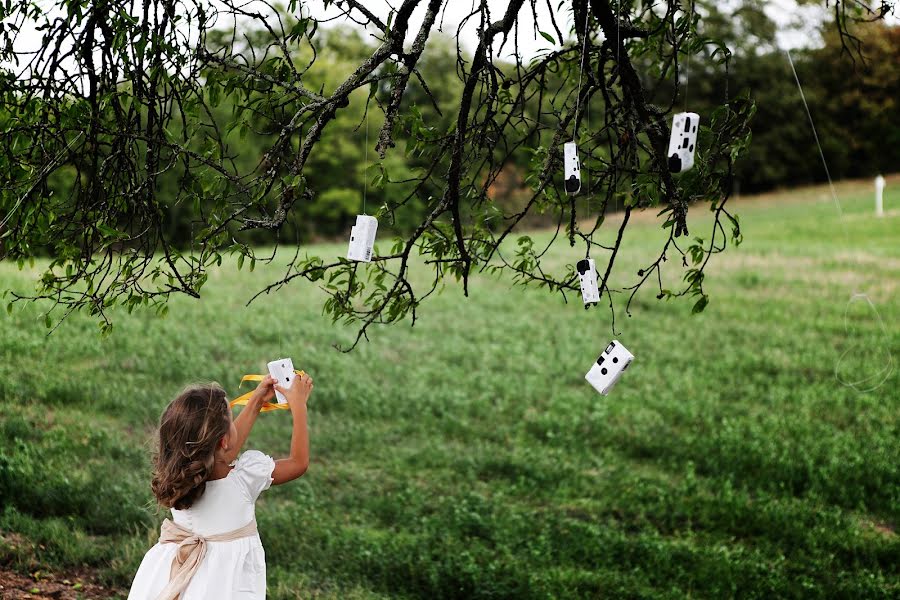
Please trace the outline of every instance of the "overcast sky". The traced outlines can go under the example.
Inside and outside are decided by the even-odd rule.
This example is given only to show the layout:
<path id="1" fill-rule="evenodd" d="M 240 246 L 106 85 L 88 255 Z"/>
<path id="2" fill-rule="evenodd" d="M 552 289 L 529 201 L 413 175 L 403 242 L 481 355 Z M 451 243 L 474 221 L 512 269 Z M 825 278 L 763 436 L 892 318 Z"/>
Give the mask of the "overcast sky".
<path id="1" fill-rule="evenodd" d="M 767 4 L 767 13 L 779 25 L 778 41 L 782 47 L 794 48 L 818 42 L 815 30 L 823 15 L 823 2 L 800 8 L 794 0 L 775 0 Z M 537 28 L 528 1 L 520 13 L 517 29 L 519 51 L 525 59 L 553 46 L 536 31 L 545 31 L 555 37 L 554 28 L 550 22 L 547 1 L 537 1 Z M 442 32 L 455 37 L 459 25 L 474 9 L 477 4 L 474 0 L 448 0 L 437 22 Z M 301 1 L 304 15 L 311 15 L 318 19 L 333 18 L 335 23 L 347 22 L 342 10 L 333 5 L 326 9 L 322 0 Z M 26 23 L 17 41 L 16 50 L 21 51 L 32 51 L 39 47 L 42 35 Z M 477 16 L 468 20 L 459 37 L 460 44 L 471 51 L 477 46 L 477 32 L 479 21 Z M 393 6 L 399 6 L 402 0 L 363 0 L 363 4 L 385 22 Z M 557 22 L 563 35 L 567 35 L 571 25 L 571 2 L 564 0 L 564 5 L 556 14 Z M 427 2 L 422 1 L 413 14 L 407 39 L 407 45 L 411 42 L 423 19 Z M 488 0 L 492 21 L 501 18 L 509 0 Z M 501 56 L 508 57 L 515 51 L 511 40 L 502 49 Z M 55 4 L 54 0 L 37 0 L 38 5 L 50 8 Z M 223 20 L 218 23 L 218 27 L 227 27 L 230 23 Z M 500 39 L 495 43 L 495 51 L 500 51 Z M 888 19 L 893 23 L 899 22 L 895 15 Z M 559 0 L 549 0 L 553 6 L 559 5 Z M 355 17 L 362 18 L 358 11 L 352 12 Z M 728 5 L 729 0 L 723 0 L 720 4 Z M 216 5 L 215 0 L 211 0 L 209 4 Z"/>
<path id="2" fill-rule="evenodd" d="M 767 3 L 766 10 L 768 15 L 779 27 L 778 41 L 780 46 L 791 49 L 817 42 L 815 30 L 824 14 L 824 2 L 815 3 L 811 6 L 798 6 L 794 0 L 775 0 Z M 519 50 L 524 57 L 533 56 L 541 50 L 551 47 L 550 43 L 535 31 L 535 18 L 527 3 L 520 13 L 518 28 Z M 445 5 L 438 22 L 443 32 L 455 36 L 459 23 L 469 15 L 479 3 L 472 0 L 450 0 Z M 399 6 L 402 0 L 366 0 L 364 5 L 384 21 L 393 7 Z M 464 28 L 460 40 L 463 46 L 473 50 L 478 44 L 477 31 L 479 22 L 477 17 L 470 20 Z M 537 1 L 537 30 L 555 35 L 549 16 L 548 2 Z M 314 0 L 304 3 L 314 16 L 340 17 L 342 10 L 333 6 L 325 10 L 322 0 Z M 566 0 L 562 9 L 556 13 L 557 24 L 565 36 L 571 27 L 571 3 Z M 413 37 L 424 17 L 426 2 L 422 2 L 411 18 L 409 40 Z M 508 4 L 508 0 L 488 0 L 492 20 L 499 19 Z M 513 50 L 511 43 L 503 48 L 503 55 L 511 54 Z M 558 0 L 551 0 L 550 4 L 555 7 L 559 4 Z M 731 2 L 724 0 L 718 4 L 726 6 Z M 890 22 L 897 23 L 897 18 L 890 18 Z M 355 16 L 360 17 L 359 13 L 354 11 Z"/>

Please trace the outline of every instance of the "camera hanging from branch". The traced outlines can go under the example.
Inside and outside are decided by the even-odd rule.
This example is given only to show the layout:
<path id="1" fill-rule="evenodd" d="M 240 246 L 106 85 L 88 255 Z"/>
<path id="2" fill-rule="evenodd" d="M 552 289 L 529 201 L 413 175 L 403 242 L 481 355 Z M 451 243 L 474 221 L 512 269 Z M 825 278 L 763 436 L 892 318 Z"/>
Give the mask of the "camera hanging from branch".
<path id="1" fill-rule="evenodd" d="M 581 98 L 581 87 L 585 60 L 590 60 L 587 56 L 588 29 L 590 10 L 585 5 L 585 13 L 582 44 L 580 59 L 578 85 L 576 89 L 576 102 L 572 141 L 564 143 L 564 185 L 566 193 L 573 197 L 581 191 L 581 172 L 579 163 L 577 146 L 580 102 Z M 579 279 L 582 296 L 585 309 L 597 304 L 600 299 L 597 274 L 594 260 L 590 256 L 590 243 L 585 258 L 576 263 L 576 269 Z M 588 214 L 590 214 L 590 187 L 588 183 L 587 190 L 587 200 Z M 589 132 L 589 113 L 590 107 L 586 106 L 587 124 Z M 572 209 L 574 214 L 574 203 Z"/>
<path id="2" fill-rule="evenodd" d="M 671 130 L 668 152 L 668 166 L 671 173 L 683 173 L 693 168 L 698 135 L 699 117 L 697 113 L 687 112 L 689 84 L 689 75 L 691 51 L 688 47 L 685 66 L 685 92 L 684 97 L 685 111 L 674 115 Z M 690 37 L 693 26 L 694 1 L 692 0 L 687 21 L 687 32 L 685 36 L 685 44 Z"/>
<path id="3" fill-rule="evenodd" d="M 368 107 L 367 103 L 365 117 L 365 145 L 363 169 L 363 207 L 362 214 L 356 216 L 356 224 L 351 229 L 347 257 L 350 261 L 365 262 L 371 262 L 378 224 L 377 218 L 366 214 L 367 190 L 367 177 L 366 172 L 368 164 L 369 124 Z"/>

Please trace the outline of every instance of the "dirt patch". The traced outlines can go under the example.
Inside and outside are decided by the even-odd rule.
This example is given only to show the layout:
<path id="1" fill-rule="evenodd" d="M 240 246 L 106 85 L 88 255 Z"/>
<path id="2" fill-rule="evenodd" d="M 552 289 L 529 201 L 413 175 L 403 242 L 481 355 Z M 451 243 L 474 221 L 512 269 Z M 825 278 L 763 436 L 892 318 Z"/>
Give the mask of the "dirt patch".
<path id="1" fill-rule="evenodd" d="M 900 259 L 886 256 L 877 255 L 860 251 L 845 251 L 836 253 L 833 257 L 833 261 L 844 262 L 857 267 L 862 266 L 870 266 L 886 270 L 896 270 L 900 271 Z"/>
<path id="2" fill-rule="evenodd" d="M 863 528 L 868 529 L 883 537 L 890 539 L 894 539 L 897 535 L 895 529 L 891 524 L 877 520 L 865 518 L 861 518 L 860 521 Z"/>
<path id="3" fill-rule="evenodd" d="M 766 192 L 756 194 L 732 196 L 728 201 L 729 211 L 740 213 L 742 209 L 750 207 L 758 208 L 783 206 L 788 196 L 790 204 L 805 203 L 829 203 L 833 202 L 829 185 L 825 183 L 794 188 L 780 188 Z M 835 183 L 835 191 L 840 199 L 851 196 L 874 192 L 872 178 L 839 181 Z M 651 209 L 636 210 L 631 216 L 631 221 L 644 223 L 653 222 L 663 223 L 666 217 L 660 217 L 656 215 L 665 206 L 659 206 Z M 604 227 L 614 227 L 621 223 L 624 213 L 620 210 L 606 215 Z M 701 201 L 691 206 L 693 218 L 701 212 L 707 213 L 708 206 Z M 892 186 L 900 184 L 900 173 L 885 176 L 887 185 Z M 900 209 L 885 207 L 885 219 L 900 216 Z M 870 213 L 862 215 L 845 215 L 849 219 L 868 219 L 872 217 Z M 578 223 L 582 229 L 588 228 L 594 222 L 588 219 Z"/>
<path id="4" fill-rule="evenodd" d="M 714 273 L 719 269 L 726 271 L 746 271 L 756 273 L 774 273 L 788 281 L 796 281 L 824 286 L 830 284 L 849 286 L 854 289 L 867 291 L 889 299 L 898 287 L 898 278 L 878 275 L 882 270 L 889 271 L 900 270 L 900 260 L 858 252 L 854 253 L 845 252 L 826 259 L 819 259 L 802 256 L 787 256 L 775 253 L 766 255 L 739 253 L 728 253 L 714 257 L 710 263 L 710 271 Z M 845 267 L 839 267 L 839 263 L 845 263 Z"/>
<path id="5" fill-rule="evenodd" d="M 21 600 L 25 599 L 36 600 L 106 600 L 114 598 L 123 598 L 127 595 L 125 591 L 106 587 L 95 583 L 95 577 L 90 572 L 84 571 L 57 574 L 46 571 L 36 571 L 27 576 L 0 566 L 0 600 Z"/>
<path id="6" fill-rule="evenodd" d="M 792 256 L 775 253 L 765 255 L 745 253 L 726 253 L 711 258 L 710 265 L 727 270 L 747 270 L 757 272 L 775 271 L 784 272 L 804 272 L 820 268 L 821 261 L 805 256 Z"/>
<path id="7" fill-rule="evenodd" d="M 878 219 L 874 214 L 874 209 L 870 212 L 866 212 L 848 215 L 844 215 L 847 220 L 858 221 L 868 221 Z M 900 217 L 900 209 L 884 209 L 882 219 L 895 219 Z"/>

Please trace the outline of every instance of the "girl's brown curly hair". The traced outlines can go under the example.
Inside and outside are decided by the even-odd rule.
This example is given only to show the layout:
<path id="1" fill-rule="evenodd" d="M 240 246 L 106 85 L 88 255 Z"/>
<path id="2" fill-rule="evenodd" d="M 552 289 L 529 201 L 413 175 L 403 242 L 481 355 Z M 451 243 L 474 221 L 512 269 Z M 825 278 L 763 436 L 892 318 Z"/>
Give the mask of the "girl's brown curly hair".
<path id="1" fill-rule="evenodd" d="M 154 458 L 154 470 L 151 487 L 158 503 L 164 507 L 182 510 L 190 507 L 202 496 L 206 483 L 212 472 L 217 444 L 230 430 L 229 406 L 225 392 L 218 383 L 204 385 L 193 385 L 186 388 L 167 406 L 160 419 L 158 448 Z"/>

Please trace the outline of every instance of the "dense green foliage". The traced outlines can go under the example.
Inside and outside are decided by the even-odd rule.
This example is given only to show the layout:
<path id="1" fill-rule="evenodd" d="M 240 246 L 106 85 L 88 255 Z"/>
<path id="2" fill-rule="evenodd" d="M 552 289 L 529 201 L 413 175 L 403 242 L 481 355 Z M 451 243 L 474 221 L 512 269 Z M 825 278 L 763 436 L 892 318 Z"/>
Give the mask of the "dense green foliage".
<path id="1" fill-rule="evenodd" d="M 753 141 L 743 159 L 735 165 L 735 189 L 748 192 L 826 180 L 825 174 L 785 52 L 775 46 L 775 25 L 760 13 L 747 10 L 751 2 L 743 2 L 726 15 L 718 12 L 714 3 L 699 9 L 715 11 L 701 22 L 701 34 L 723 40 L 734 52 L 727 78 L 712 54 L 716 46 L 707 46 L 707 62 L 694 58 L 690 71 L 690 109 L 706 117 L 724 98 L 727 89 L 732 95 L 745 89 L 757 104 L 757 114 L 752 124 Z M 854 31 L 863 41 L 864 62 L 841 53 L 840 38 L 828 22 L 823 47 L 794 52 L 794 58 L 834 179 L 894 172 L 900 164 L 900 122 L 895 98 L 900 97 L 900 27 L 877 23 L 860 26 Z M 348 108 L 335 115 L 333 128 L 323 131 L 322 143 L 330 151 L 312 157 L 307 175 L 311 186 L 322 191 L 305 202 L 302 213 L 289 215 L 287 226 L 278 235 L 265 230 L 242 234 L 244 241 L 261 243 L 343 237 L 355 214 L 363 209 L 363 189 L 367 186 L 367 205 L 371 212 L 405 191 L 388 183 L 412 179 L 422 165 L 411 151 L 403 158 L 392 153 L 383 161 L 373 152 L 366 153 L 366 127 L 373 141 L 383 123 L 383 115 L 374 109 L 364 120 L 364 93 L 358 92 Z M 418 111 L 424 123 L 438 130 L 446 130 L 463 87 L 455 75 L 456 47 L 451 37 L 436 34 L 424 53 L 420 69 L 436 97 L 443 115 L 437 113 L 420 88 L 411 86 L 403 108 Z M 316 38 L 318 57 L 314 68 L 305 75 L 311 88 L 335 88 L 343 76 L 378 47 L 371 39 L 363 37 L 358 29 L 345 26 L 324 26 Z M 161 179 L 156 193 L 166 211 L 171 239 L 181 245 L 190 240 L 194 214 L 189 205 L 178 200 L 179 178 L 173 175 Z M 275 137 L 263 134 L 250 120 L 246 126 L 235 127 L 225 140 L 240 151 L 233 155 L 238 171 L 253 171 Z M 502 179 L 491 189 L 498 203 L 520 210 L 529 195 L 526 183 L 530 153 L 514 154 Z M 427 204 L 418 199 L 406 206 L 395 221 L 382 226 L 401 234 L 410 232 L 425 213 Z M 222 118 L 235 112 L 235 97 L 223 96 L 215 107 Z M 416 142 L 409 130 L 400 127 L 395 136 L 399 148 L 411 149 Z M 556 222 L 556 215 L 548 213 L 528 217 L 531 224 Z M 602 102 L 595 100 L 591 107 L 596 121 L 603 112 Z M 56 194 L 65 193 L 63 180 L 52 182 Z M 662 87 L 658 100 L 663 103 L 672 89 Z M 549 135 L 535 138 L 534 146 L 549 142 Z M 748 37 L 748 29 L 761 32 Z"/>
<path id="2" fill-rule="evenodd" d="M 775 46 L 775 25 L 749 1 L 737 4 L 727 14 L 714 4 L 699 4 L 709 15 L 700 22 L 702 35 L 721 40 L 734 52 L 727 77 L 717 63 L 712 43 L 706 47 L 706 61 L 694 57 L 690 70 L 690 110 L 707 115 L 730 93 L 746 90 L 756 103 L 758 112 L 752 124 L 753 140 L 744 158 L 735 165 L 735 189 L 748 192 L 825 180 L 825 173 L 784 51 Z M 900 162 L 900 122 L 895 98 L 900 97 L 900 27 L 877 22 L 854 29 L 863 42 L 863 61 L 841 52 L 840 38 L 831 23 L 826 23 L 823 46 L 794 52 L 794 59 L 834 178 L 868 176 L 896 171 Z M 371 151 L 366 164 L 366 126 L 373 140 L 383 123 L 383 115 L 373 110 L 366 125 L 363 103 L 366 95 L 360 91 L 348 108 L 335 115 L 333 128 L 323 132 L 322 143 L 329 151 L 311 158 L 307 179 L 320 193 L 308 199 L 301 214 L 292 214 L 280 235 L 265 231 L 246 232 L 241 239 L 258 243 L 343 237 L 354 215 L 363 209 L 363 190 L 368 179 L 367 207 L 376 209 L 403 192 L 388 182 L 412 179 L 421 165 L 413 153 L 381 160 Z M 410 87 L 403 109 L 416 109 L 427 125 L 442 131 L 450 126 L 450 116 L 463 88 L 455 75 L 456 47 L 452 38 L 436 34 L 424 53 L 420 69 L 436 97 L 443 115 L 438 114 L 420 87 Z M 331 89 L 340 84 L 341 78 L 378 46 L 354 27 L 324 26 L 316 38 L 318 56 L 315 67 L 306 74 L 309 87 Z M 193 210 L 178 198 L 179 178 L 174 175 L 161 178 L 156 193 L 166 212 L 171 239 L 181 245 L 190 240 Z M 253 171 L 274 139 L 249 120 L 233 129 L 225 140 L 238 151 L 233 158 L 239 171 Z M 519 210 L 527 197 L 525 182 L 530 155 L 525 152 L 513 155 L 503 179 L 492 190 L 498 202 Z M 425 213 L 426 203 L 417 200 L 400 212 L 397 222 L 383 225 L 401 234 L 412 230 Z M 223 96 L 215 106 L 222 119 L 235 112 L 235 97 Z M 394 136 L 401 149 L 416 145 L 410 131 L 401 127 Z M 555 214 L 530 216 L 529 223 L 554 223 Z M 65 193 L 65 182 L 60 178 L 50 182 L 55 194 Z M 591 105 L 597 120 L 604 110 L 601 101 Z M 658 100 L 664 102 L 671 89 L 662 87 Z"/>
<path id="3" fill-rule="evenodd" d="M 470 274 L 506 270 L 521 283 L 565 293 L 579 292 L 574 270 L 548 279 L 543 247 L 523 238 L 513 256 L 500 250 L 503 243 L 544 218 L 557 227 L 548 244 L 580 245 L 597 263 L 602 297 L 657 284 L 661 271 L 689 255 L 694 267 L 677 287 L 655 286 L 659 298 L 687 296 L 698 312 L 710 301 L 704 285 L 707 260 L 743 238 L 739 223 L 725 206 L 731 192 L 815 179 L 823 172 L 764 5 L 758 0 L 733 3 L 582 0 L 546 4 L 549 17 L 536 32 L 547 48 L 521 50 L 519 33 L 535 3 L 510 0 L 499 13 L 483 0 L 458 24 L 457 35 L 469 28 L 474 43 L 455 44 L 441 29 L 448 0 L 404 0 L 395 8 L 369 9 L 356 0 L 329 0 L 317 9 L 338 11 L 334 19 L 301 0 L 249 10 L 238 0 L 145 0 L 55 0 L 49 4 L 19 2 L 0 6 L 0 259 L 23 265 L 38 256 L 50 258 L 29 291 L 0 290 L 5 303 L 50 298 L 44 321 L 49 329 L 77 311 L 89 312 L 109 334 L 111 307 L 167 309 L 172 294 L 199 297 L 211 270 L 236 254 L 238 268 L 268 259 L 256 249 L 345 235 L 360 209 L 379 218 L 381 238 L 397 236 L 369 265 L 297 252 L 260 294 L 305 279 L 328 292 L 321 305 L 333 321 L 358 324 L 351 350 L 377 325 L 415 319 L 420 305 L 448 280 L 456 280 L 468 295 Z M 821 23 L 827 45 L 798 56 L 835 176 L 866 174 L 893 163 L 897 121 L 889 116 L 896 91 L 897 34 L 878 22 L 893 8 L 893 1 L 836 3 L 801 0 L 832 17 Z M 609 285 L 632 210 L 652 208 L 668 235 L 639 271 L 639 279 L 616 289 Z M 670 170 L 668 150 L 672 113 L 689 109 L 700 114 L 695 166 L 678 178 Z M 579 198 L 562 192 L 562 148 L 567 139 L 577 143 L 583 179 Z M 609 226 L 605 217 L 621 209 L 625 212 L 610 246 L 595 241 Z M 708 207 L 715 212 L 715 224 L 700 236 L 689 222 Z M 754 155 L 747 157 L 756 105 L 765 107 Z M 413 285 L 409 267 L 422 256 L 434 275 Z M 19 45 L 22 35 L 41 39 L 32 51 Z M 866 84 L 861 96 L 846 88 L 856 77 Z M 872 68 L 861 66 L 869 45 Z"/>
<path id="4" fill-rule="evenodd" d="M 717 46 L 708 44 L 706 62 L 693 58 L 690 71 L 689 109 L 705 117 L 723 101 L 726 93 L 748 92 L 758 108 L 751 127 L 754 136 L 745 156 L 735 165 L 735 189 L 749 193 L 825 180 L 825 173 L 785 51 L 775 45 L 776 26 L 763 14 L 747 10 L 754 2 L 742 2 L 723 16 L 714 2 L 699 9 L 715 11 L 700 22 L 702 35 L 721 40 L 734 52 L 727 77 L 713 54 Z M 900 95 L 900 26 L 877 23 L 861 25 L 853 30 L 863 42 L 863 59 L 843 54 L 840 38 L 830 22 L 826 22 L 823 43 L 792 53 L 834 179 L 896 172 L 900 163 L 900 122 L 896 100 Z M 364 133 L 361 109 L 338 114 L 334 132 L 325 132 L 324 139 L 333 152 L 316 162 L 312 175 L 317 189 L 327 190 L 327 196 L 313 197 L 301 236 L 343 235 L 350 217 L 362 208 Z M 426 50 L 421 70 L 425 79 L 433 82 L 445 116 L 458 101 L 462 86 L 453 74 L 455 53 L 452 40 L 439 38 Z M 375 48 L 353 29 L 327 28 L 321 37 L 322 71 L 334 80 L 356 59 Z M 528 172 L 528 153 L 513 155 L 506 176 L 512 183 L 494 186 L 497 201 L 519 209 L 527 198 L 524 176 Z M 441 129 L 447 126 L 420 91 L 414 87 L 407 102 L 422 112 L 424 122 Z M 241 139 L 247 150 L 238 157 L 248 165 L 257 163 L 266 146 L 251 129 Z M 382 173 L 381 169 L 368 171 L 370 206 L 379 206 L 387 199 L 385 182 L 374 178 Z M 403 160 L 384 165 L 390 181 L 408 179 L 415 174 Z M 408 210 L 396 231 L 408 232 L 425 211 L 425 204 L 419 203 Z M 408 131 L 399 130 L 396 137 L 399 145 L 415 144 Z M 555 214 L 533 215 L 531 223 L 555 223 Z M 603 102 L 593 102 L 594 119 L 602 119 Z M 661 88 L 658 100 L 665 105 L 672 89 Z M 373 117 L 370 130 L 378 131 L 383 120 Z M 272 236 L 261 232 L 256 238 L 264 242 Z M 371 154 L 369 164 L 377 162 Z"/>
<path id="5" fill-rule="evenodd" d="M 845 349 L 861 352 L 846 368 L 869 372 L 900 346 L 900 256 L 896 236 L 900 195 L 894 182 L 888 188 L 885 219 L 873 219 L 870 186 L 842 185 L 847 237 L 823 187 L 738 202 L 747 242 L 710 263 L 710 306 L 692 318 L 689 304 L 655 301 L 651 289 L 640 292 L 632 319 L 619 317 L 617 335 L 637 357 L 610 397 L 599 397 L 581 377 L 611 335 L 601 313 L 538 290 L 512 287 L 509 280 L 480 276 L 467 301 L 452 287 L 425 306 L 418 326 L 387 328 L 348 356 L 329 347 L 352 338 L 354 329 L 333 325 L 320 314 L 321 291 L 311 284 L 278 291 L 263 308 L 242 308 L 249 292 L 272 277 L 267 267 L 237 274 L 229 264 L 211 272 L 207 296 L 173 301 L 168 317 L 116 314 L 120 327 L 101 340 L 88 316 L 78 314 L 46 338 L 38 305 L 17 306 L 0 324 L 0 531 L 21 533 L 28 543 L 14 550 L 0 542 L 0 560 L 24 568 L 92 564 L 117 584 L 126 586 L 163 517 L 150 508 L 148 460 L 153 425 L 166 401 L 186 382 L 215 378 L 234 394 L 240 375 L 264 368 L 267 358 L 285 354 L 317 377 L 310 411 L 313 463 L 303 480 L 266 492 L 256 508 L 268 561 L 270 598 L 366 598 L 609 597 L 896 598 L 900 592 L 900 413 L 897 372 L 873 393 L 859 394 L 835 381 L 834 362 Z M 654 251 L 663 232 L 647 213 L 634 215 L 630 249 L 614 277 L 626 280 Z M 262 414 L 248 445 L 277 455 L 288 449 L 288 415 Z M 889 326 L 889 340 L 880 339 L 873 316 L 851 310 L 850 333 L 841 320 L 851 291 L 867 291 Z M 25 288 L 41 264 L 23 273 L 6 264 L 0 268 L 2 287 Z M 547 265 L 561 273 L 580 253 L 558 246 Z M 342 246 L 317 247 L 322 256 L 339 254 Z M 416 264 L 411 277 L 428 278 L 428 269 Z M 293 334 L 278 334 L 285 320 L 294 323 Z"/>

